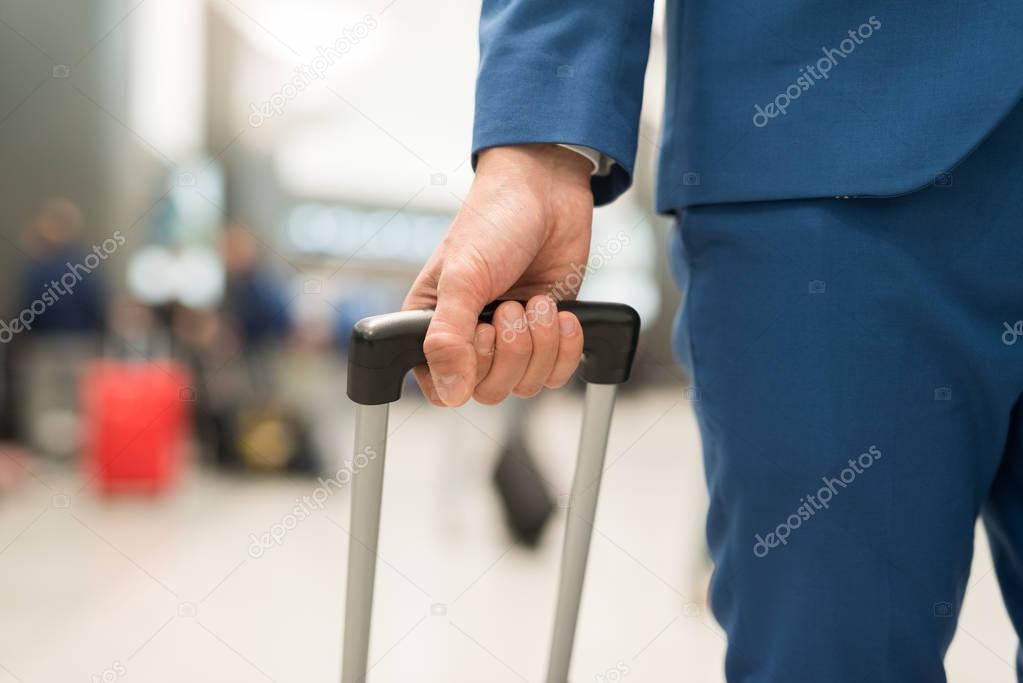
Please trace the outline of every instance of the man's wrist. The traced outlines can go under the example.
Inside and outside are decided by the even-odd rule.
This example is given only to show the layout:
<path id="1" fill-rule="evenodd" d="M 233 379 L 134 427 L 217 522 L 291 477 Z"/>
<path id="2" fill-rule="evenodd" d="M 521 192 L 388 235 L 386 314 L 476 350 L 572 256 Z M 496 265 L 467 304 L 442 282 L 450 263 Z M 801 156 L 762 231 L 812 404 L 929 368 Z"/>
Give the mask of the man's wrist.
<path id="1" fill-rule="evenodd" d="M 524 144 L 488 148 L 480 151 L 477 163 L 477 174 L 496 172 L 506 173 L 511 170 L 542 169 L 555 176 L 589 187 L 593 166 L 590 160 L 574 151 L 556 144 Z"/>

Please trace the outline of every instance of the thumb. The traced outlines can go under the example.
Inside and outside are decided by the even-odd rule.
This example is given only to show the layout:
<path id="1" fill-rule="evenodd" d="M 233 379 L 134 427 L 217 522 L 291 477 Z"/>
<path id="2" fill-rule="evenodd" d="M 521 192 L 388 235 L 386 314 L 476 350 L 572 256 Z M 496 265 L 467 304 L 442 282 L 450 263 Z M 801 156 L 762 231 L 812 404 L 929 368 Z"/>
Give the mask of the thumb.
<path id="1" fill-rule="evenodd" d="M 461 269 L 444 269 L 438 283 L 435 312 L 425 338 L 424 351 L 438 397 L 448 406 L 457 407 L 468 401 L 475 387 L 476 369 L 476 352 L 472 344 L 478 322 L 478 316 L 488 301 L 488 295 L 484 288 L 477 283 L 477 279 Z"/>

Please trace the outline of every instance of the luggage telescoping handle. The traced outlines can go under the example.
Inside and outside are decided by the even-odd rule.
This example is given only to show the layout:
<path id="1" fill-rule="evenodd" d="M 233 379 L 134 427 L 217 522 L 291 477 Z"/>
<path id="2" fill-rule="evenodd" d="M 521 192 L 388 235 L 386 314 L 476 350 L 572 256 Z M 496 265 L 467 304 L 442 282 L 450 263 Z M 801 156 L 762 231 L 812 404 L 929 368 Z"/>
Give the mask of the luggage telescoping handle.
<path id="1" fill-rule="evenodd" d="M 413 367 L 424 364 L 423 343 L 433 312 L 424 310 L 386 314 L 363 319 L 354 326 L 349 353 L 348 372 L 348 396 L 356 403 L 355 458 L 363 463 L 352 481 L 352 500 L 342 668 L 342 683 L 366 683 L 389 405 L 400 398 L 404 377 Z M 629 379 L 639 334 L 639 316 L 630 306 L 614 303 L 564 301 L 558 304 L 559 310 L 574 312 L 583 327 L 584 345 L 580 373 L 587 385 L 579 453 L 569 502 L 547 683 L 566 683 L 570 663 L 609 430 L 617 386 Z M 479 320 L 490 322 L 497 302 L 485 308 Z"/>

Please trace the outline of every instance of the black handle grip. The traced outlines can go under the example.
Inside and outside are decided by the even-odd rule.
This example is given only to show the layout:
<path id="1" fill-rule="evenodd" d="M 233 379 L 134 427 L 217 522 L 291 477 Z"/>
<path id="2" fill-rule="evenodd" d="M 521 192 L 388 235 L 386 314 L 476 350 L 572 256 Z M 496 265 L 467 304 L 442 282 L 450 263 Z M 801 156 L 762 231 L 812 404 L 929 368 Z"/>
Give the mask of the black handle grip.
<path id="1" fill-rule="evenodd" d="M 379 315 L 362 319 L 353 327 L 348 363 L 348 396 L 358 404 L 375 405 L 396 401 L 400 396 L 404 377 L 414 367 L 426 363 L 423 351 L 424 339 L 433 314 L 429 309 Z M 621 384 L 629 379 L 637 346 L 640 322 L 638 313 L 630 306 L 616 303 L 564 301 L 558 303 L 558 309 L 574 313 L 582 325 L 584 337 L 583 359 L 580 367 L 585 382 L 600 384 Z M 486 306 L 479 319 L 484 322 L 491 322 L 494 310 L 500 301 Z"/>

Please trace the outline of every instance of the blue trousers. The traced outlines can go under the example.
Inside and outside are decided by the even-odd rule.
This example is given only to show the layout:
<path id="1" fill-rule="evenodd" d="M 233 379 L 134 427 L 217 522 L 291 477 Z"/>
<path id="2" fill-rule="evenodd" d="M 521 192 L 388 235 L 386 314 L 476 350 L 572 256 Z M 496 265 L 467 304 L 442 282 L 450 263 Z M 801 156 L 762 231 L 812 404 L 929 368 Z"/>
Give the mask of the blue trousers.
<path id="1" fill-rule="evenodd" d="M 1023 627 L 1023 110 L 1019 105 L 966 160 L 922 191 L 893 198 L 820 199 L 693 207 L 683 213 L 673 246 L 674 266 L 685 296 L 675 333 L 675 349 L 692 377 L 711 503 L 706 531 L 715 567 L 710 606 L 729 637 L 726 671 L 729 683 L 944 683 L 943 657 L 952 639 L 967 584 L 977 518 L 984 521 L 1005 603 L 1018 633 Z"/>

